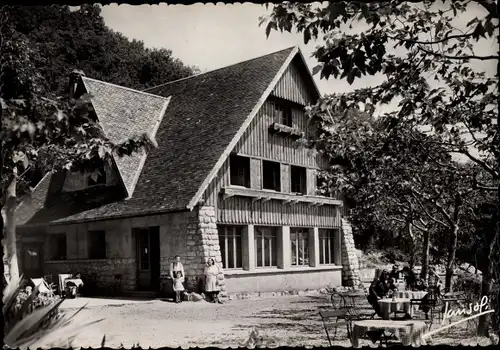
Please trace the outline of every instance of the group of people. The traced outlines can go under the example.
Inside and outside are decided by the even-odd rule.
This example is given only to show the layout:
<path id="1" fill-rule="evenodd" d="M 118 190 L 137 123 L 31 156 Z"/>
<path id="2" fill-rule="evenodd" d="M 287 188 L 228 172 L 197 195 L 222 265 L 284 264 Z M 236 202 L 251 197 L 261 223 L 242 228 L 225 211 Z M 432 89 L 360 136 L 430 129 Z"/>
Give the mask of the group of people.
<path id="1" fill-rule="evenodd" d="M 430 268 L 427 281 L 422 280 L 409 266 L 404 266 L 401 271 L 396 263 L 393 267 L 391 271 L 376 269 L 375 277 L 369 288 L 368 300 L 374 309 L 377 315 L 381 316 L 381 310 L 378 301 L 381 299 L 393 296 L 398 290 L 397 282 L 404 281 L 406 291 L 407 290 L 418 290 L 422 291 L 427 290 L 429 293 L 424 296 L 421 308 L 427 315 L 428 311 L 429 311 L 425 301 L 431 298 L 434 298 L 441 293 L 441 283 L 435 268 Z"/>
<path id="2" fill-rule="evenodd" d="M 217 277 L 219 275 L 220 271 L 213 258 L 209 258 L 204 269 L 205 280 L 205 284 L 204 288 L 208 301 L 214 303 L 222 303 L 218 296 L 220 292 Z M 176 303 L 181 303 L 182 299 L 181 295 L 185 290 L 184 286 L 185 276 L 183 265 L 179 256 L 177 254 L 171 264 L 169 269 L 170 275 L 173 281 L 173 289 L 176 295 L 175 300 Z"/>

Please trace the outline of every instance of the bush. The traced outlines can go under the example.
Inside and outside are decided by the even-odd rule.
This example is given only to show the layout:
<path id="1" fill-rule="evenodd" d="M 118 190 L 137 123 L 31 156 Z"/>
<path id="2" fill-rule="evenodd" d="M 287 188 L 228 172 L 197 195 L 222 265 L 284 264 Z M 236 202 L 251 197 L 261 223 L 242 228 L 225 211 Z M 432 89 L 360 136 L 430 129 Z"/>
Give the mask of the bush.
<path id="1" fill-rule="evenodd" d="M 481 277 L 478 275 L 472 274 L 465 272 L 459 272 L 456 277 L 453 288 L 455 291 L 459 291 L 464 292 L 468 297 L 472 299 L 479 300 L 481 292 Z"/>

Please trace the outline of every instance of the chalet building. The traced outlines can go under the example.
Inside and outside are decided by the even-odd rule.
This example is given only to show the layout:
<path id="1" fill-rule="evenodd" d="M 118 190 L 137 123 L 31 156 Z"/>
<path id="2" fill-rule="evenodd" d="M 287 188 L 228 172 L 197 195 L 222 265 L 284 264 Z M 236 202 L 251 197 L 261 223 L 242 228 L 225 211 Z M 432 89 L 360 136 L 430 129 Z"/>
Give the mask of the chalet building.
<path id="1" fill-rule="evenodd" d="M 327 285 L 353 284 L 358 280 L 358 266 L 350 227 L 342 217 L 342 200 L 317 194 L 317 171 L 328 166 L 322 155 L 298 143 L 310 131 L 303 107 L 318 100 L 319 93 L 299 49 L 295 47 L 202 74 L 164 84 L 145 91 L 138 91 L 82 76 L 74 80 L 74 94 L 89 93 L 96 117 L 108 137 L 115 143 L 138 134 L 147 133 L 158 142 L 157 148 L 127 157 L 112 159 L 97 179 L 80 173 L 60 172 L 46 175 L 34 190 L 31 200 L 23 202 L 18 209 L 18 227 L 21 270 L 27 276 L 80 272 L 84 279 L 93 278 L 99 286 L 112 287 L 120 280 L 123 291 L 157 290 L 161 276 L 168 274 L 169 265 L 175 255 L 179 255 L 184 263 L 189 288 L 199 288 L 202 283 L 204 266 L 208 258 L 214 258 L 223 268 L 219 278 L 222 289 L 229 293 L 321 288 Z"/>

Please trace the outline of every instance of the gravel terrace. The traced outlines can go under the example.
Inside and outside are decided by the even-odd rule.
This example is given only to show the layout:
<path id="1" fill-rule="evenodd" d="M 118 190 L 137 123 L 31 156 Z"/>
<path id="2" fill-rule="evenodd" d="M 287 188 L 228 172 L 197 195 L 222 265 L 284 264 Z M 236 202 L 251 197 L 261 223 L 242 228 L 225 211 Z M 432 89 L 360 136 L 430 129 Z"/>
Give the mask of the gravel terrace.
<path id="1" fill-rule="evenodd" d="M 248 339 L 251 332 L 254 327 L 264 339 L 264 344 L 268 346 L 276 345 L 283 346 L 329 346 L 318 311 L 329 308 L 328 296 L 317 293 L 298 296 L 285 296 L 257 299 L 235 300 L 229 301 L 222 305 L 201 302 L 184 302 L 180 304 L 159 300 L 148 301 L 92 298 L 82 298 L 64 301 L 62 308 L 70 312 L 88 302 L 87 307 L 77 316 L 89 321 L 105 318 L 102 322 L 90 327 L 74 340 L 74 347 L 100 347 L 102 338 L 106 334 L 106 347 L 117 347 L 121 345 L 128 348 L 138 343 L 142 348 L 153 347 L 206 347 L 210 346 L 227 347 L 241 347 Z M 486 338 L 478 339 L 460 325 L 433 337 L 433 344 L 459 344 L 488 345 L 492 343 Z M 341 328 L 337 334 L 337 339 L 334 345 L 350 346 L 345 330 Z M 359 345 L 368 345 L 372 342 L 362 340 Z"/>

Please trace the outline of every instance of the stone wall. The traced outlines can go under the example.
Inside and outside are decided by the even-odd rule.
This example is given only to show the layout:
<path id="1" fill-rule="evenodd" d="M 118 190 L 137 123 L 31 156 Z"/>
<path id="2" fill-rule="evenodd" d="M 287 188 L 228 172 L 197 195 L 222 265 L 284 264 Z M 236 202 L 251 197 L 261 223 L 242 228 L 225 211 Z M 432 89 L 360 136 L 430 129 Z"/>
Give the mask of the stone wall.
<path id="1" fill-rule="evenodd" d="M 342 279 L 343 285 L 352 286 L 356 286 L 360 285 L 359 262 L 356 253 L 352 231 L 352 228 L 350 224 L 346 219 L 342 218 L 342 262 L 343 268 L 342 275 Z"/>
<path id="2" fill-rule="evenodd" d="M 100 288 L 114 288 L 117 282 L 115 276 L 119 274 L 123 276 L 120 289 L 124 291 L 131 291 L 136 289 L 136 260 L 133 258 L 114 259 L 106 259 L 92 260 L 88 259 L 78 260 L 54 261 L 46 262 L 45 266 L 46 274 L 51 274 L 53 279 L 53 283 L 58 284 L 57 275 L 69 273 L 73 274 L 80 273 L 85 277 L 83 282 L 90 281 L 95 284 Z"/>
<path id="3" fill-rule="evenodd" d="M 187 288 L 201 292 L 204 287 L 204 269 L 209 258 L 213 258 L 218 266 L 220 267 L 221 273 L 218 277 L 222 296 L 225 292 L 224 275 L 222 271 L 222 262 L 217 229 L 215 208 L 211 206 L 198 206 L 187 219 L 186 233 L 184 233 L 185 239 L 185 251 L 178 254 L 182 258 L 187 280 L 186 279 Z M 167 265 L 162 263 L 162 269 L 163 273 L 168 273 L 168 269 L 171 259 L 170 259 Z M 167 258 L 163 257 L 164 261 Z"/>

